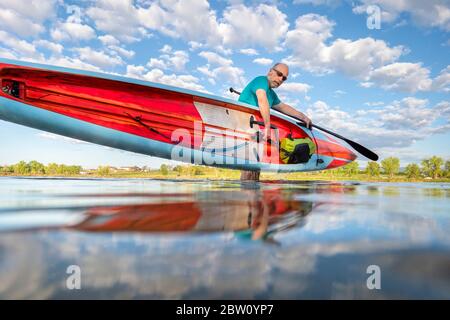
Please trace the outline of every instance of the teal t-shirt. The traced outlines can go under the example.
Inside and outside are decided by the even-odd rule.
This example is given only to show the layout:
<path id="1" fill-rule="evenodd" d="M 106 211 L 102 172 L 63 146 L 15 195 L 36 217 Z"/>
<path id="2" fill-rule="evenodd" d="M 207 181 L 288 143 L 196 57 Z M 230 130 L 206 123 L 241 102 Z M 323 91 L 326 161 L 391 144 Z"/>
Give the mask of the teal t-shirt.
<path id="1" fill-rule="evenodd" d="M 266 91 L 267 96 L 270 108 L 271 108 L 275 105 L 282 103 L 273 89 L 269 87 L 269 83 L 267 77 L 268 76 L 258 76 L 251 81 L 244 89 L 240 95 L 238 101 L 250 104 L 258 107 L 258 102 L 256 92 L 258 89 L 262 89 Z"/>

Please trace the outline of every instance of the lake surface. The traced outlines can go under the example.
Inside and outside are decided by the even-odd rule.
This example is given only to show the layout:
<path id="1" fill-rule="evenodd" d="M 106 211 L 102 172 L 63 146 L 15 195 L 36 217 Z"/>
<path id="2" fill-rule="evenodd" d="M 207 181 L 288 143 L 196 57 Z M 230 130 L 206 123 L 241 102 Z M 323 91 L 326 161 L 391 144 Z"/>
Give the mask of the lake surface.
<path id="1" fill-rule="evenodd" d="M 2 177 L 0 181 L 0 299 L 306 299 L 450 299 L 450 183 L 405 183 L 303 182 L 280 181 L 276 182 L 244 183 L 237 181 L 182 181 L 138 179 L 88 179 L 20 178 Z"/>

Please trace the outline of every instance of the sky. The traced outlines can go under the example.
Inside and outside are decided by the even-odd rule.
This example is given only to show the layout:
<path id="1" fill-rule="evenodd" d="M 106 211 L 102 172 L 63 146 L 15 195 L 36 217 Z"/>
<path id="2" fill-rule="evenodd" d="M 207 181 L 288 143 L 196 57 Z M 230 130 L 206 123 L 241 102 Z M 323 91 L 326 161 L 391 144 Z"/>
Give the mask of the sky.
<path id="1" fill-rule="evenodd" d="M 290 66 L 289 78 L 277 91 L 282 101 L 307 114 L 314 122 L 361 144 L 378 153 L 381 159 L 392 156 L 399 158 L 402 166 L 436 155 L 450 161 L 450 0 L 353 0 L 236 1 L 170 0 L 96 0 L 67 1 L 63 0 L 0 0 L 0 57 L 121 75 L 233 98 L 227 90 L 230 86 L 241 89 L 256 76 L 265 75 L 273 63 L 283 61 Z M 82 165 L 88 169 L 101 165 L 158 167 L 163 163 L 175 164 L 170 161 L 96 145 L 5 122 L 0 120 L 0 165 L 36 160 L 46 164 L 51 162 Z M 365 166 L 366 160 L 360 155 L 358 162 Z"/>

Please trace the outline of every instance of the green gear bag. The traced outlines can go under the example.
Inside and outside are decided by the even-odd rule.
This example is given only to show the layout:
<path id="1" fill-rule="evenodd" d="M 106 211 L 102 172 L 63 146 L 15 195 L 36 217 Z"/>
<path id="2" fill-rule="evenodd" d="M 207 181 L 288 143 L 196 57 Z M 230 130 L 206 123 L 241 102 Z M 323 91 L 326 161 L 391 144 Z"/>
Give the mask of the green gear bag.
<path id="1" fill-rule="evenodd" d="M 299 138 L 297 139 L 288 137 L 281 139 L 280 144 L 280 158 L 282 162 L 287 164 L 304 163 L 310 160 L 310 156 L 316 152 L 316 146 L 314 142 L 309 138 Z"/>

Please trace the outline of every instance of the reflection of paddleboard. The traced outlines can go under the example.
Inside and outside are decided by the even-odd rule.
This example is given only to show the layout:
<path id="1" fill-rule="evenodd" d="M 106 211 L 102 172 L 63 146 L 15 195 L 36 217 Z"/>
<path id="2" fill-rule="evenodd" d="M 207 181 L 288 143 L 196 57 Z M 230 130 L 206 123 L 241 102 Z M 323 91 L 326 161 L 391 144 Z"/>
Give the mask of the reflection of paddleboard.
<path id="1" fill-rule="evenodd" d="M 276 189 L 259 192 L 250 191 L 230 192 L 224 194 L 208 193 L 208 199 L 201 199 L 177 202 L 155 203 L 101 207 L 95 207 L 88 210 L 84 213 L 85 217 L 82 221 L 69 227 L 79 230 L 95 232 L 128 232 L 132 231 L 145 232 L 207 232 L 230 231 L 240 231 L 258 228 L 262 220 L 267 219 L 268 224 L 278 229 L 297 224 L 300 219 L 310 213 L 313 207 L 311 202 L 296 201 Z M 224 204 L 218 206 L 214 194 L 221 198 Z"/>
<path id="2" fill-rule="evenodd" d="M 94 143 L 143 154 L 188 162 L 239 169 L 277 171 L 305 171 L 329 169 L 347 164 L 356 158 L 355 154 L 331 137 L 318 131 L 314 131 L 318 150 L 307 163 L 283 164 L 278 155 L 278 143 L 258 143 L 257 132 L 261 130 L 262 121 L 258 108 L 232 100 L 211 95 L 149 82 L 93 72 L 0 59 L 0 119 Z M 297 125 L 294 119 L 272 110 L 271 121 L 275 128 L 273 134 L 275 141 L 291 136 L 295 138 L 312 137 L 311 131 Z"/>
<path id="3" fill-rule="evenodd" d="M 197 223 L 200 218 L 201 213 L 195 203 L 191 202 L 168 203 L 128 205 L 109 207 L 97 207 L 89 209 L 86 213 L 86 218 L 80 223 L 73 228 L 89 231 L 100 231 L 104 232 L 113 231 L 121 231 L 126 232 L 130 231 L 153 232 L 166 232 L 187 231 L 192 229 Z"/>

